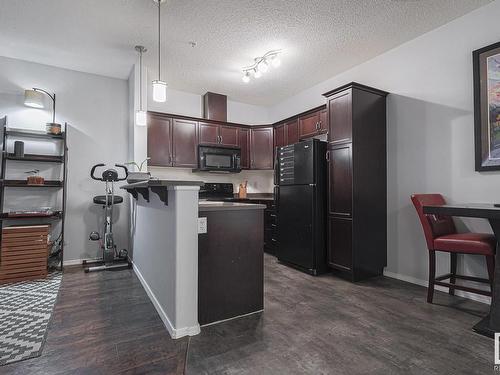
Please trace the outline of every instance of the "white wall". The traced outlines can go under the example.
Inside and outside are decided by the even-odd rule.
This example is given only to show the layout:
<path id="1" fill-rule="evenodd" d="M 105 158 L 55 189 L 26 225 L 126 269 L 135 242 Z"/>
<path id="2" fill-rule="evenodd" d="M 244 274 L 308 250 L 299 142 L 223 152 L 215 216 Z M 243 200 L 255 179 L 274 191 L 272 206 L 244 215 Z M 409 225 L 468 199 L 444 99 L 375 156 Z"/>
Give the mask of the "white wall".
<path id="1" fill-rule="evenodd" d="M 414 210 L 410 203 L 410 194 L 417 192 L 442 192 L 451 202 L 500 202 L 500 173 L 478 173 L 474 171 L 472 51 L 499 41 L 498 16 L 500 12 L 500 1 L 496 1 L 469 14 L 300 93 L 270 108 L 270 117 L 273 122 L 324 103 L 322 93 L 351 81 L 355 81 L 382 89 L 390 92 L 387 108 L 388 120 L 388 261 L 387 272 L 411 281 L 422 282 L 427 278 L 427 251 L 422 231 Z M 486 275 L 485 261 L 481 258 L 469 256 L 460 263 L 461 271 L 472 274 Z M 491 231 L 485 220 L 464 220 L 471 231 Z M 448 265 L 448 257 L 440 257 L 440 271 L 446 272 Z"/>
<path id="2" fill-rule="evenodd" d="M 51 119 L 51 104 L 47 101 L 46 109 L 34 109 L 23 106 L 24 89 L 36 86 L 57 94 L 56 121 L 62 123 L 66 122 L 70 125 L 68 141 L 69 154 L 68 171 L 68 194 L 66 216 L 65 243 L 65 261 L 98 256 L 98 243 L 87 240 L 89 232 L 98 229 L 98 220 L 102 214 L 102 209 L 92 203 L 92 196 L 104 193 L 104 185 L 90 179 L 89 174 L 92 165 L 100 162 L 111 164 L 124 162 L 127 158 L 128 87 L 126 81 L 52 67 L 24 61 L 0 57 L 0 117 L 8 114 L 8 123 L 12 127 L 35 129 L 44 129 L 45 123 Z M 26 206 L 53 205 L 57 202 L 51 194 L 44 194 L 40 201 L 36 192 L 18 189 L 9 189 L 6 199 L 8 208 L 26 208 Z M 128 226 L 127 203 L 116 211 L 115 237 L 119 248 L 128 248 L 128 238 L 126 230 Z M 57 178 L 60 170 L 46 165 L 14 165 L 10 162 L 13 167 L 10 177 L 26 178 L 22 171 L 35 167 L 41 168 L 43 176 Z M 25 152 L 35 152 L 54 153 L 58 150 L 49 145 L 38 142 L 30 142 L 25 144 Z"/>
<path id="3" fill-rule="evenodd" d="M 151 83 L 155 76 L 148 73 L 147 86 L 147 91 L 148 95 L 147 102 L 147 106 L 148 110 L 175 114 L 203 118 L 203 96 L 176 90 L 169 88 L 167 92 L 167 101 L 164 103 L 157 103 L 152 100 L 152 90 Z M 230 122 L 251 125 L 261 125 L 270 124 L 269 112 L 267 107 L 248 104 L 232 101 L 228 97 L 227 108 L 227 121 Z"/>

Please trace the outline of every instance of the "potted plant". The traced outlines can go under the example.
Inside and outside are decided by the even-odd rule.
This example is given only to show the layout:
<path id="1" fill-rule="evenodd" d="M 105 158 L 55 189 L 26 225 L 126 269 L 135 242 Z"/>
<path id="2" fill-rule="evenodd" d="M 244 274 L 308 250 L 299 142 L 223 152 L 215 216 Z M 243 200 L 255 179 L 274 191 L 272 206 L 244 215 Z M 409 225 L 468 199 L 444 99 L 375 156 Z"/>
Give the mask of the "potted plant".
<path id="1" fill-rule="evenodd" d="M 30 185 L 43 185 L 45 181 L 43 177 L 39 176 L 39 172 L 41 172 L 37 169 L 33 169 L 35 170 L 26 171 L 25 173 L 30 175 L 27 178 L 27 184 Z"/>
<path id="2" fill-rule="evenodd" d="M 143 172 L 142 169 L 147 161 L 151 158 L 149 157 L 145 158 L 139 165 L 136 161 L 131 161 L 124 164 L 129 165 L 130 165 L 134 166 L 138 170 L 133 172 L 129 172 L 127 179 L 127 182 L 131 183 L 136 182 L 147 180 L 151 178 L 150 172 L 146 171 Z"/>

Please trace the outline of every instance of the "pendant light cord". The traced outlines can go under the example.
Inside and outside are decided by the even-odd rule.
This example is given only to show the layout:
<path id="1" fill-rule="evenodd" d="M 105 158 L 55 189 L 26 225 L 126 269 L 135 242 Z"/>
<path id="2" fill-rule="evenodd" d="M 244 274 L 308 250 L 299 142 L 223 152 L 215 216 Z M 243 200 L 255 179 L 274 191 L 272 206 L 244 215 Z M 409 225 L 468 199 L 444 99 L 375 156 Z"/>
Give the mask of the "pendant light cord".
<path id="1" fill-rule="evenodd" d="M 161 0 L 158 0 L 158 80 L 161 81 L 161 26 Z"/>
<path id="2" fill-rule="evenodd" d="M 140 108 L 141 112 L 143 110 L 142 101 L 142 56 L 143 52 L 141 48 L 140 55 L 140 86 L 139 90 L 140 96 Z"/>

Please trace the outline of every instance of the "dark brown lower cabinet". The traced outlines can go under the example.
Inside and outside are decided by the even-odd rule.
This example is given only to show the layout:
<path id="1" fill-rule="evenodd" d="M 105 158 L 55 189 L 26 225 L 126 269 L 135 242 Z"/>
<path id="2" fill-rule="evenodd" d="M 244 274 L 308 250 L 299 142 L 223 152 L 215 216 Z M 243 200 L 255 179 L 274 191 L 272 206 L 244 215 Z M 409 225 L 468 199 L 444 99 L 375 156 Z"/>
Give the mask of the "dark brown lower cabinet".
<path id="1" fill-rule="evenodd" d="M 340 218 L 330 216 L 328 219 L 328 262 L 331 267 L 351 272 L 353 263 L 352 244 L 352 219 Z"/>
<path id="2" fill-rule="evenodd" d="M 242 209 L 240 210 L 227 210 L 199 211 L 199 217 L 207 217 L 207 233 L 198 235 L 198 318 L 201 325 L 235 317 L 263 309 L 263 209 Z"/>
<path id="3" fill-rule="evenodd" d="M 326 157 L 328 161 L 328 261 L 330 266 L 340 274 L 353 281 L 358 281 L 372 276 L 381 275 L 387 262 L 387 175 L 386 166 L 387 162 L 386 149 L 386 92 L 359 84 L 352 83 L 326 93 L 329 124 L 329 144 Z"/>

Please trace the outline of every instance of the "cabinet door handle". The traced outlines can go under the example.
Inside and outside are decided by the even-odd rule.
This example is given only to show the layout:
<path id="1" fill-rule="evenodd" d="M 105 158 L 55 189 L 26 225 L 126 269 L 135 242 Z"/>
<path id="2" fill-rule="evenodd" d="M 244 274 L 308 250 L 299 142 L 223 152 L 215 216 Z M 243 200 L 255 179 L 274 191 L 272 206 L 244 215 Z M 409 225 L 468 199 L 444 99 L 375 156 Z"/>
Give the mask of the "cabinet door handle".
<path id="1" fill-rule="evenodd" d="M 320 131 L 322 127 L 322 123 L 320 120 L 318 124 L 319 124 L 319 127 L 318 127 Z"/>
<path id="2" fill-rule="evenodd" d="M 223 138 L 224 137 L 220 136 L 220 141 L 221 145 L 223 142 Z"/>
<path id="3" fill-rule="evenodd" d="M 327 151 L 326 154 L 326 159 L 328 163 L 330 160 L 330 151 Z"/>

